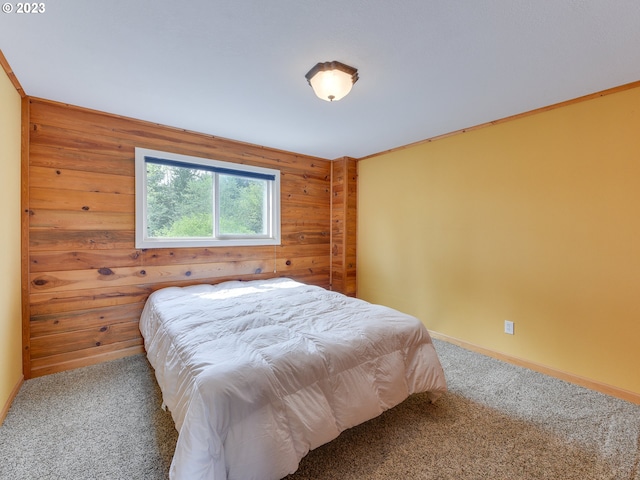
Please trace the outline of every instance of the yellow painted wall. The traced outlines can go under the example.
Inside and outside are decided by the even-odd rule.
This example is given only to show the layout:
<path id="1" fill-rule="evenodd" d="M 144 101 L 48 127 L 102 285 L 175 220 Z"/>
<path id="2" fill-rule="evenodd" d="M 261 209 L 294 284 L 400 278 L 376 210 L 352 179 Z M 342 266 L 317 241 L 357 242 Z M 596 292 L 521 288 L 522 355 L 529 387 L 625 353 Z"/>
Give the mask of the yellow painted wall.
<path id="1" fill-rule="evenodd" d="M 6 404 L 11 393 L 22 377 L 21 288 L 20 186 L 21 164 L 21 98 L 2 68 L 0 66 L 0 160 L 2 171 L 0 178 L 0 223 L 2 230 L 0 238 L 0 412 Z"/>
<path id="2" fill-rule="evenodd" d="M 635 88 L 403 149 L 360 161 L 358 191 L 358 297 L 385 304 L 418 316 L 429 329 L 482 347 L 640 394 L 640 88 Z M 515 336 L 503 334 L 504 319 L 515 321 Z"/>

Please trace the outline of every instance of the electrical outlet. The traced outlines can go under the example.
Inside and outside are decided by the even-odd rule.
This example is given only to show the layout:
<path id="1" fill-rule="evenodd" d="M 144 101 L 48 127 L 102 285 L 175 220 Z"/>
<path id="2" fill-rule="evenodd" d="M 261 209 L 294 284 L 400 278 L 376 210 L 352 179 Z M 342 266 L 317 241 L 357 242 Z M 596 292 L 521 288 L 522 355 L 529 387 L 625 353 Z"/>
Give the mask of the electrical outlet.
<path id="1" fill-rule="evenodd" d="M 505 320 L 504 325 L 504 332 L 507 334 L 513 335 L 514 333 L 514 322 L 507 320 Z"/>

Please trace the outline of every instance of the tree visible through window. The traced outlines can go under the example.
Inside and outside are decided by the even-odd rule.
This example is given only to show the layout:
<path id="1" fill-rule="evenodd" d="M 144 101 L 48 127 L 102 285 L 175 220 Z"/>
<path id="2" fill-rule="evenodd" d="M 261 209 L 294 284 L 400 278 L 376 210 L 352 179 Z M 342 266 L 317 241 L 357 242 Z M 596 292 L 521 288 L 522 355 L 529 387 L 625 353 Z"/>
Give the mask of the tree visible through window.
<path id="1" fill-rule="evenodd" d="M 279 172 L 273 170 L 141 149 L 136 149 L 136 243 L 139 248 L 152 246 L 233 245 L 279 244 Z"/>
<path id="2" fill-rule="evenodd" d="M 221 235 L 264 234 L 266 229 L 265 218 L 265 202 L 267 190 L 266 181 L 227 175 L 219 175 L 220 206 L 219 211 Z"/>
<path id="3" fill-rule="evenodd" d="M 149 237 L 198 237 L 213 236 L 213 173 L 190 168 L 181 168 L 150 163 L 146 165 L 147 173 L 147 233 Z"/>

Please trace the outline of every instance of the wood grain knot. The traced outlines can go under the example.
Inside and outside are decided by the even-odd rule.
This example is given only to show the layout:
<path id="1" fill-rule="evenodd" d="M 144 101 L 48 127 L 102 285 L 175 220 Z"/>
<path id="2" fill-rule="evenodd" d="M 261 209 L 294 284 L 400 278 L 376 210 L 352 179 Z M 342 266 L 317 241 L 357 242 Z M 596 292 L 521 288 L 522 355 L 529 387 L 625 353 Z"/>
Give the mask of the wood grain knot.
<path id="1" fill-rule="evenodd" d="M 47 284 L 48 283 L 47 280 L 43 279 L 35 279 L 33 283 L 38 286 L 43 286 Z"/>
<path id="2" fill-rule="evenodd" d="M 112 275 L 115 273 L 109 268 L 103 267 L 105 268 L 102 268 L 98 269 L 98 273 L 101 275 Z"/>
<path id="3" fill-rule="evenodd" d="M 82 210 L 86 211 L 90 210 L 90 207 L 88 206 L 84 206 L 83 205 Z"/>
<path id="4" fill-rule="evenodd" d="M 108 330 L 108 327 L 106 326 L 102 326 L 104 327 L 101 327 L 99 331 L 102 332 L 104 332 Z"/>
<path id="5" fill-rule="evenodd" d="M 292 262 L 290 261 L 292 260 L 288 260 L 284 263 L 288 266 L 290 266 Z"/>
<path id="6" fill-rule="evenodd" d="M 261 268 L 257 268 L 254 273 L 257 274 L 258 274 L 262 273 L 262 269 Z"/>
<path id="7" fill-rule="evenodd" d="M 191 276 L 192 272 L 191 271 L 187 271 L 186 273 L 185 271 L 185 275 L 188 277 Z"/>

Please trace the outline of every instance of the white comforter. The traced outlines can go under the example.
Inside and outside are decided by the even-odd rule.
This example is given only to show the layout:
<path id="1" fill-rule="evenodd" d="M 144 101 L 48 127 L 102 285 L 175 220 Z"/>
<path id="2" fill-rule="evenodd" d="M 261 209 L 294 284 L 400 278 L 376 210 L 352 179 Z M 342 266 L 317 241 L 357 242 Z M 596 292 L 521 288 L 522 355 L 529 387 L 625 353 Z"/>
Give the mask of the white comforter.
<path id="1" fill-rule="evenodd" d="M 427 331 L 417 319 L 394 310 L 287 279 L 273 279 L 265 281 L 235 282 L 158 290 L 149 297 L 140 321 L 147 354 L 179 434 L 170 474 L 174 480 L 259 480 L 279 479 L 296 470 L 301 458 L 313 449 L 337 437 L 340 432 L 374 417 L 404 400 L 412 392 L 428 392 L 433 401 L 446 390 L 443 372 Z"/>

